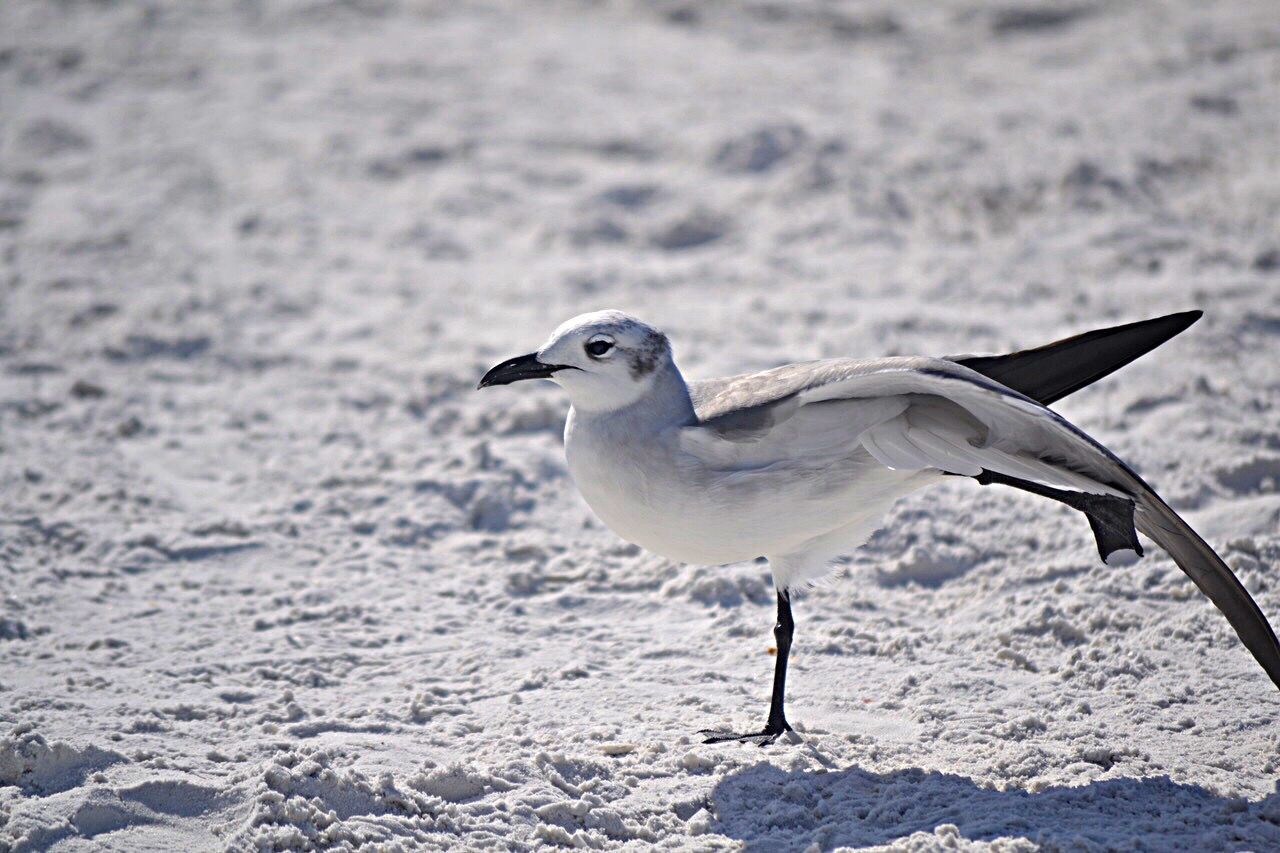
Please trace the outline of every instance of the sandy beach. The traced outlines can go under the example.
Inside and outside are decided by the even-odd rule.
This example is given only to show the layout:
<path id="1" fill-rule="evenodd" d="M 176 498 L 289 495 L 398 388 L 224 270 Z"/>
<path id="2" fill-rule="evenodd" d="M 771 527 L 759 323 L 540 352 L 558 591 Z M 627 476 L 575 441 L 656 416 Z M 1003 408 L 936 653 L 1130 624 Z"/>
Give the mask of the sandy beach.
<path id="1" fill-rule="evenodd" d="M 1104 566 L 1080 515 L 1016 492 L 956 481 L 906 499 L 831 581 L 797 596 L 788 709 L 799 743 L 703 746 L 697 729 L 762 723 L 772 671 L 773 592 L 767 565 L 679 566 L 620 540 L 592 515 L 567 476 L 561 443 L 567 400 L 550 382 L 475 392 L 485 368 L 538 346 L 562 319 L 597 308 L 621 308 L 666 330 L 685 375 L 704 378 L 821 357 L 1004 352 L 1109 325 L 1200 307 L 1205 319 L 1156 352 L 1054 407 L 1131 463 L 1223 555 L 1274 622 L 1280 615 L 1280 22 L 1274 2 L 1082 2 L 417 2 L 413 0 L 222 0 L 208 3 L 4 0 L 0 27 L 0 851 L 693 849 L 698 850 L 1280 850 L 1280 696 L 1222 617 L 1163 552 Z"/>

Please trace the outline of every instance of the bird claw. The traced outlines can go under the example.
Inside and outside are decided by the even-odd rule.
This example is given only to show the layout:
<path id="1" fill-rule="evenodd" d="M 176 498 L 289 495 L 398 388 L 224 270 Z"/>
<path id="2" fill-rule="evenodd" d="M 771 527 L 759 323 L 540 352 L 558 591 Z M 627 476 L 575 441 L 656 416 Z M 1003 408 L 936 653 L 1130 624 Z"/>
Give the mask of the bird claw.
<path id="1" fill-rule="evenodd" d="M 768 726 L 760 732 L 740 734 L 724 730 L 710 729 L 699 730 L 698 734 L 707 736 L 703 742 L 705 744 L 712 744 L 728 742 L 750 742 L 762 747 L 771 745 L 786 732 L 791 731 L 791 726 L 784 724 L 785 728 L 776 728 Z"/>

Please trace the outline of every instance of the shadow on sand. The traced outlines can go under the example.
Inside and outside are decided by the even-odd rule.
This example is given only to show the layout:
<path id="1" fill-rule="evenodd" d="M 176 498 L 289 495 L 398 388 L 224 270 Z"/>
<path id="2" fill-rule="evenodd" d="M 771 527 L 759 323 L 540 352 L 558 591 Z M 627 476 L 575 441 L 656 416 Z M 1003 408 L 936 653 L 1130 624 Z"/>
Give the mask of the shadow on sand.
<path id="1" fill-rule="evenodd" d="M 939 827 L 951 823 L 966 840 L 1024 837 L 1047 849 L 1209 850 L 1280 849 L 1280 792 L 1256 802 L 1218 796 L 1199 786 L 1173 783 L 1167 777 L 1110 779 L 1076 787 L 1055 787 L 1036 793 L 991 790 L 966 777 L 912 768 L 879 774 L 853 767 L 833 772 L 787 771 L 762 762 L 725 778 L 714 788 L 711 798 L 717 822 L 715 831 L 744 842 L 748 851 L 803 850 L 816 842 L 821 849 L 886 844 L 917 832 L 932 833 Z"/>

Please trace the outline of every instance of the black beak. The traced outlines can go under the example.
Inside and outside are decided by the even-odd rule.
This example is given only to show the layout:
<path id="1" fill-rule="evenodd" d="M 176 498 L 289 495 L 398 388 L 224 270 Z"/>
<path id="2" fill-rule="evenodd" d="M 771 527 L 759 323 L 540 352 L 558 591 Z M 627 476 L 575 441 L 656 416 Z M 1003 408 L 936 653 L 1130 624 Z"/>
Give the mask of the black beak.
<path id="1" fill-rule="evenodd" d="M 537 358 L 537 353 L 515 357 L 505 361 L 490 369 L 479 382 L 477 390 L 492 386 L 504 385 L 519 381 L 540 378 L 547 378 L 557 371 L 565 368 L 565 365 L 550 365 L 540 362 Z"/>

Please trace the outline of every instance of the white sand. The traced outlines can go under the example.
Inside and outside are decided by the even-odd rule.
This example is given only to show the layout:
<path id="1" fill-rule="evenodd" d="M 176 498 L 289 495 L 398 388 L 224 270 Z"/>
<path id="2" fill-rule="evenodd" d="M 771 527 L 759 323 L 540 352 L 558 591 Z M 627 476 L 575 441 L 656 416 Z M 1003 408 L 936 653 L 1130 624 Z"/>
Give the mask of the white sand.
<path id="1" fill-rule="evenodd" d="M 596 523 L 566 477 L 559 437 L 567 402 L 546 382 L 475 394 L 474 382 L 492 362 L 532 349 L 564 317 L 615 306 L 664 326 L 693 378 L 820 356 L 1001 351 L 1112 323 L 1201 306 L 1206 320 L 1143 361 L 1058 406 L 1135 466 L 1222 551 L 1273 620 L 1280 616 L 1280 22 L 1273 1 L 986 6 L 978 3 L 441 3 L 388 0 L 186 3 L 5 1 L 0 3 L 0 832 L 0 850 L 642 847 L 786 849 L 1275 848 L 1280 844 L 1280 696 L 1219 615 L 1161 552 L 1125 566 L 1101 566 L 1083 518 L 1025 495 L 958 482 L 903 503 L 837 582 L 799 598 L 789 708 L 802 744 L 701 746 L 695 729 L 760 724 L 769 694 L 772 595 L 764 565 L 683 568 L 636 550 Z"/>

